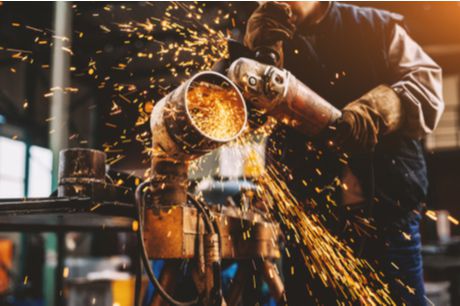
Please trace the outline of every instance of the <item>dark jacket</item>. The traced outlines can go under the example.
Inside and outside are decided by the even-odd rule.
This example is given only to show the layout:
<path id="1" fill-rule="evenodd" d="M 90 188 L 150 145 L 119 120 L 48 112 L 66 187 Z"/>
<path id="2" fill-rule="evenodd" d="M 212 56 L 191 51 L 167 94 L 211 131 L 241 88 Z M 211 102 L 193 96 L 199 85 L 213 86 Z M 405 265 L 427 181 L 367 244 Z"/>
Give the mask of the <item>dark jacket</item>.
<path id="1" fill-rule="evenodd" d="M 316 27 L 300 27 L 293 40 L 284 43 L 284 68 L 290 71 L 299 79 L 336 107 L 341 108 L 381 84 L 393 85 L 404 79 L 404 73 L 398 74 L 395 69 L 394 55 L 390 54 L 396 26 L 402 26 L 403 18 L 399 15 L 376 9 L 364 8 L 334 2 L 330 8 L 324 20 Z M 384 227 L 406 222 L 415 214 L 419 213 L 426 199 L 428 183 L 422 144 L 408 133 L 403 128 L 401 131 L 382 138 L 373 153 L 353 154 L 349 159 L 348 164 L 361 183 L 365 196 L 372 204 L 372 213 L 378 225 Z M 297 197 L 307 199 L 308 203 L 328 210 L 340 202 L 340 178 L 343 170 L 344 156 L 323 146 L 321 141 L 310 139 L 288 127 L 280 125 L 268 141 L 267 163 L 279 162 L 288 166 L 294 179 L 290 181 L 290 186 Z M 413 100 L 406 103 L 425 103 L 403 88 L 399 93 L 404 103 L 406 97 L 410 95 Z M 429 62 L 433 69 L 441 69 L 433 62 Z M 431 99 L 427 96 L 421 99 Z"/>

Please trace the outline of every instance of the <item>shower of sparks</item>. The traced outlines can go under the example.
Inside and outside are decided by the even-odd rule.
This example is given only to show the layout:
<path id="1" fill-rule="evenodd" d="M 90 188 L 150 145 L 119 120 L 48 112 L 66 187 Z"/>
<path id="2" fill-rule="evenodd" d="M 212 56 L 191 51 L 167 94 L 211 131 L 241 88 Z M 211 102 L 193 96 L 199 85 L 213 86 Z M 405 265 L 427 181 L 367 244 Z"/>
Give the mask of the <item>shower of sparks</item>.
<path id="1" fill-rule="evenodd" d="M 151 140 L 149 125 L 150 114 L 155 102 L 172 90 L 180 83 L 197 72 L 211 69 L 218 62 L 229 57 L 227 39 L 232 37 L 232 31 L 238 28 L 236 20 L 238 13 L 233 2 L 222 3 L 218 6 L 203 2 L 177 2 L 109 3 L 92 8 L 82 3 L 72 3 L 72 11 L 75 18 L 72 37 L 57 36 L 52 29 L 15 20 L 10 21 L 11 32 L 20 37 L 30 37 L 30 43 L 23 39 L 23 43 L 29 43 L 24 49 L 13 46 L 0 46 L 0 53 L 17 61 L 35 65 L 46 73 L 50 73 L 51 63 L 43 59 L 41 53 L 48 52 L 57 40 L 72 42 L 72 47 L 65 47 L 62 51 L 73 58 L 69 72 L 75 85 L 91 81 L 106 100 L 95 101 L 88 107 L 88 111 L 101 110 L 96 106 L 105 103 L 110 105 L 108 116 L 102 125 L 109 135 L 119 135 L 108 139 L 101 147 L 108 155 L 107 162 L 113 166 L 127 158 L 127 149 L 137 144 L 144 148 L 142 154 L 142 163 L 149 165 Z M 87 92 L 86 87 L 81 90 L 76 86 L 67 88 L 47 88 L 42 94 L 42 100 L 46 101 L 54 96 L 57 90 L 80 97 Z M 70 132 L 69 140 L 72 145 L 87 146 L 90 142 L 77 131 Z M 141 9 L 143 17 L 136 19 L 135 11 Z M 142 75 L 138 75 L 139 65 L 143 66 Z M 17 74 L 16 68 L 10 68 L 11 74 Z M 55 118 L 51 118 L 43 123 L 47 125 Z M 24 110 L 28 108 L 28 103 L 23 103 Z M 138 82 L 139 78 L 148 82 Z M 87 25 L 96 25 L 92 29 Z M 115 43 L 111 42 L 113 36 Z"/>
<path id="2" fill-rule="evenodd" d="M 89 109 L 95 109 L 97 104 L 106 103 L 111 106 L 103 124 L 106 131 L 111 130 L 110 135 L 119 135 L 115 138 L 105 139 L 102 149 L 108 154 L 107 162 L 112 166 L 127 158 L 126 149 L 137 143 L 144 148 L 142 154 L 142 161 L 146 166 L 150 157 L 151 136 L 149 130 L 149 120 L 151 111 L 155 102 L 172 90 L 180 83 L 197 72 L 211 69 L 215 64 L 229 55 L 227 40 L 236 26 L 235 18 L 236 12 L 229 2 L 217 7 L 207 2 L 152 2 L 116 4 L 105 4 L 100 11 L 89 10 L 86 5 L 78 3 L 71 5 L 75 19 L 72 38 L 56 36 L 53 30 L 22 22 L 14 21 L 10 23 L 11 29 L 19 36 L 23 33 L 31 37 L 30 46 L 23 49 L 12 46 L 0 46 L 0 53 L 18 62 L 33 64 L 50 74 L 50 62 L 43 62 L 42 52 L 49 52 L 56 39 L 72 43 L 73 47 L 64 47 L 61 51 L 74 58 L 69 71 L 75 84 L 91 81 L 107 100 L 94 102 Z M 41 94 L 44 101 L 51 99 L 58 90 L 73 95 L 80 96 L 87 91 L 76 87 L 47 89 Z M 90 142 L 77 132 L 69 135 L 71 143 L 85 146 Z M 135 9 L 144 10 L 142 18 L 130 17 Z M 88 32 L 82 32 L 81 26 L 88 31 L 87 22 L 96 26 Z M 110 42 L 112 36 L 122 40 L 119 44 Z M 19 70 L 11 66 L 10 72 L 16 75 Z M 114 57 L 119 50 L 125 51 L 119 58 Z M 29 106 L 26 102 L 24 109 Z M 130 118 L 128 122 L 123 118 Z"/>
<path id="3" fill-rule="evenodd" d="M 320 280 L 325 288 L 333 288 L 337 294 L 338 302 L 351 301 L 369 305 L 397 305 L 392 299 L 388 286 L 383 280 L 383 275 L 377 271 L 365 260 L 358 258 L 347 244 L 330 233 L 323 223 L 322 217 L 313 211 L 307 212 L 303 205 L 298 201 L 290 191 L 285 181 L 286 173 L 282 174 L 275 166 L 268 164 L 257 181 L 259 198 L 263 201 L 268 218 L 281 224 L 285 239 L 290 240 L 300 250 L 305 264 L 312 276 Z M 271 134 L 276 124 L 272 119 L 255 131 L 243 135 L 231 144 L 231 151 L 236 160 L 242 159 L 246 152 L 244 148 L 255 141 L 260 141 L 266 136 Z M 363 224 L 372 227 L 367 220 L 361 220 Z M 324 203 L 332 201 L 326 197 Z M 315 296 L 315 291 L 309 293 Z M 290 170 L 280 167 L 287 172 Z M 309 284 L 305 284 L 307 290 Z M 289 249 L 287 253 L 289 257 Z"/>
<path id="4" fill-rule="evenodd" d="M 437 221 L 438 219 L 438 215 L 436 211 L 431 210 L 427 210 L 425 213 L 426 216 L 434 221 Z M 450 215 L 448 215 L 447 218 L 448 221 L 455 225 L 459 225 L 459 220 L 454 217 Z"/>
<path id="5" fill-rule="evenodd" d="M 205 3 L 189 2 L 170 2 L 161 18 L 153 17 L 124 23 L 102 24 L 97 28 L 102 35 L 111 35 L 117 30 L 125 35 L 124 44 L 129 45 L 139 41 L 153 43 L 155 47 L 137 51 L 130 56 L 122 57 L 118 63 L 112 67 L 112 73 L 124 73 L 128 80 L 136 75 L 129 70 L 134 62 L 141 60 L 145 63 L 163 63 L 162 68 L 168 71 L 162 74 L 152 69 L 148 89 L 140 89 L 135 83 L 123 83 L 112 81 L 113 77 L 110 73 L 102 74 L 98 58 L 103 57 L 104 50 L 99 50 L 89 55 L 86 67 L 69 67 L 74 77 L 86 77 L 94 80 L 99 90 L 109 89 L 112 99 L 106 102 L 111 105 L 110 116 L 114 118 L 123 114 L 127 108 L 136 109 L 139 115 L 135 122 L 127 122 L 121 127 L 111 122 L 105 122 L 105 126 L 119 131 L 119 139 L 103 145 L 104 152 L 112 154 L 108 161 L 112 166 L 126 157 L 122 145 L 136 140 L 145 147 L 144 152 L 147 157 L 150 152 L 150 133 L 145 129 L 133 136 L 130 132 L 130 127 L 148 127 L 150 113 L 155 102 L 152 97 L 153 93 L 163 95 L 173 89 L 170 83 L 172 79 L 180 81 L 199 71 L 209 70 L 216 62 L 229 57 L 227 44 L 228 32 L 213 28 L 228 21 L 235 27 L 235 22 L 229 13 L 221 11 L 209 21 L 204 15 Z M 351 249 L 327 230 L 323 224 L 320 216 L 313 213 L 307 214 L 302 205 L 290 192 L 281 173 L 276 168 L 269 166 L 259 179 L 260 187 L 258 191 L 271 213 L 271 218 L 283 224 L 290 234 L 285 233 L 286 239 L 294 240 L 302 252 L 305 263 L 312 275 L 317 276 L 326 287 L 332 287 L 346 300 L 358 302 L 367 305 L 394 304 L 379 272 L 374 270 L 367 262 L 356 257 Z M 34 27 L 14 22 L 10 25 L 14 28 L 30 31 L 36 35 L 34 42 L 37 48 L 49 47 L 56 40 L 69 40 L 69 38 L 55 36 L 51 30 Z M 220 122 L 209 131 L 223 129 L 215 136 L 230 135 L 241 128 L 241 124 L 234 114 L 218 114 L 219 118 L 226 117 L 224 128 Z M 5 53 L 14 60 L 35 64 L 34 51 L 0 46 L 0 52 Z M 271 133 L 274 123 L 270 122 L 252 133 L 251 139 L 261 139 Z M 57 89 L 70 94 L 78 93 L 78 88 L 50 88 L 43 94 L 44 98 L 50 98 Z M 75 28 L 73 40 L 84 40 L 87 35 Z M 178 38 L 173 42 L 162 39 L 162 34 L 174 33 Z M 246 134 L 235 143 L 243 146 L 249 144 Z M 75 57 L 79 51 L 65 48 L 61 51 Z M 108 14 L 112 14 L 114 5 L 106 5 L 103 10 Z M 436 221 L 436 212 L 429 211 L 425 215 Z M 41 69 L 49 71 L 49 63 L 41 63 Z M 460 222 L 449 215 L 449 221 L 456 225 Z M 122 4 L 120 10 L 128 12 L 128 4 Z M 76 132 L 70 136 L 69 140 L 80 137 Z M 138 223 L 132 223 L 133 231 L 138 230 Z M 74 11 L 78 14 L 78 4 L 74 4 Z M 28 108 L 30 103 L 24 102 L 23 107 Z M 200 161 L 196 161 L 196 168 L 200 168 Z M 368 226 L 368 221 L 363 219 L 362 223 Z M 16 71 L 13 67 L 10 71 L 15 75 Z M 197 90 L 192 94 L 203 94 Z M 24 284 L 29 280 L 25 275 Z M 155 7 L 155 2 L 147 4 Z M 47 118 L 47 123 L 55 118 Z M 93 16 L 99 18 L 99 12 Z M 86 139 L 79 142 L 85 144 Z"/>
<path id="6" fill-rule="evenodd" d="M 131 22 L 118 25 L 120 31 L 127 33 L 130 38 L 134 37 L 139 39 L 157 43 L 159 48 L 158 50 L 151 50 L 147 52 L 138 52 L 137 57 L 163 62 L 170 57 L 176 66 L 184 68 L 184 76 L 190 76 L 194 71 L 203 70 L 209 70 L 214 64 L 223 59 L 228 57 L 228 47 L 227 43 L 228 35 L 222 31 L 213 29 L 210 25 L 202 21 L 204 12 L 202 7 L 197 4 L 190 4 L 177 2 L 173 2 L 166 9 L 164 15 L 161 19 L 152 17 L 143 22 Z M 174 32 L 181 38 L 181 42 L 167 42 L 156 39 L 151 32 L 156 29 L 161 32 Z M 175 67 L 169 63 L 166 64 L 171 74 L 176 77 L 179 75 Z M 152 79 L 152 85 L 160 85 L 165 80 L 158 80 Z M 185 19 L 177 17 L 178 13 L 185 15 Z M 229 19 L 229 14 L 222 17 L 224 19 Z M 214 18 L 214 22 L 220 18 L 220 16 Z"/>
<path id="7" fill-rule="evenodd" d="M 285 239 L 290 240 L 301 252 L 305 264 L 312 276 L 317 277 L 326 288 L 333 288 L 337 294 L 338 304 L 351 301 L 367 305 L 396 305 L 391 296 L 388 286 L 384 281 L 381 272 L 377 271 L 366 261 L 357 257 L 349 246 L 329 232 L 323 223 L 322 217 L 313 211 L 306 211 L 301 203 L 296 199 L 287 186 L 285 176 L 290 174 L 281 173 L 279 168 L 289 173 L 288 168 L 283 168 L 280 163 L 276 162 L 277 166 L 267 165 L 257 180 L 259 197 L 262 201 L 268 218 L 281 224 Z M 236 159 L 242 159 L 246 154 L 243 148 L 255 141 L 260 143 L 263 138 L 271 134 L 277 123 L 270 119 L 266 124 L 256 130 L 241 136 L 230 145 L 232 153 Z M 290 256 L 289 250 L 286 248 L 286 255 Z M 331 201 L 325 197 L 324 202 Z M 313 296 L 317 293 L 309 291 Z M 367 219 L 361 222 L 367 224 Z M 262 160 L 261 155 L 257 159 Z M 309 285 L 305 284 L 307 290 Z"/>
<path id="8" fill-rule="evenodd" d="M 193 122 L 198 128 L 202 132 L 209 137 L 220 140 L 227 140 L 237 136 L 244 126 L 245 120 L 245 114 L 243 102 L 240 98 L 239 94 L 231 87 L 226 88 L 205 82 L 200 82 L 189 89 L 187 95 L 187 105 Z"/>
<path id="9" fill-rule="evenodd" d="M 396 305 L 391 297 L 386 284 L 381 280 L 381 276 L 366 261 L 356 257 L 351 248 L 335 237 L 324 227 L 319 217 L 314 214 L 307 214 L 295 197 L 291 194 L 282 176 L 275 167 L 269 166 L 261 177 L 259 193 L 271 212 L 276 214 L 275 219 L 281 222 L 286 229 L 293 235 L 286 236 L 295 241 L 301 252 L 306 266 L 312 275 L 318 277 L 325 287 L 331 287 L 335 289 L 338 295 L 349 301 L 353 301 L 368 305 Z"/>
<path id="10" fill-rule="evenodd" d="M 127 23 L 117 24 L 118 30 L 126 34 L 127 38 L 126 42 L 129 43 L 133 40 L 139 40 L 155 44 L 149 50 L 138 52 L 136 56 L 138 60 L 144 60 L 159 63 L 164 63 L 161 68 L 167 70 L 167 76 L 163 70 L 161 75 L 152 69 L 152 75 L 149 79 L 149 89 L 139 94 L 133 85 L 130 89 L 128 84 L 114 84 L 114 91 L 119 93 L 117 98 L 121 98 L 121 103 L 112 101 L 114 114 L 121 112 L 122 106 L 127 99 L 123 98 L 122 93 L 126 92 L 135 97 L 134 102 L 139 105 L 139 116 L 134 126 L 142 128 L 148 125 L 151 110 L 154 100 L 142 102 L 154 93 L 164 95 L 173 89 L 171 85 L 171 79 L 178 81 L 191 76 L 196 72 L 209 70 L 219 61 L 228 58 L 229 54 L 227 40 L 230 36 L 223 31 L 214 29 L 212 25 L 216 25 L 230 18 L 230 14 L 219 10 L 216 16 L 212 18 L 209 24 L 205 22 L 204 9 L 206 4 L 195 2 L 191 3 L 171 2 L 165 10 L 162 18 L 151 17 L 141 22 L 131 21 Z M 144 152 L 148 159 L 151 154 L 150 145 L 150 133 L 137 133 L 134 139 L 145 147 Z M 104 144 L 104 150 L 108 153 L 112 153 L 124 145 L 123 141 L 115 140 L 114 142 Z M 132 56 L 118 65 L 117 69 L 126 70 L 133 61 Z M 164 41 L 160 39 L 161 33 L 179 37 L 173 42 Z M 97 77 L 95 63 L 91 68 L 92 76 Z M 113 164 L 121 159 L 114 158 L 108 161 Z M 123 152 L 116 156 L 123 156 Z M 199 89 L 193 92 L 198 93 Z M 219 131 L 216 128 L 213 132 Z"/>
<path id="11" fill-rule="evenodd" d="M 258 194 L 265 206 L 269 218 L 280 223 L 284 232 L 285 239 L 292 241 L 301 252 L 305 264 L 312 276 L 318 278 L 326 288 L 333 288 L 337 294 L 338 302 L 351 301 L 369 305 L 396 305 L 391 296 L 388 286 L 383 280 L 383 275 L 377 271 L 365 260 L 358 258 L 347 244 L 330 233 L 324 225 L 321 217 L 313 212 L 307 212 L 304 207 L 294 196 L 290 191 L 285 181 L 285 176 L 274 165 L 268 165 L 257 181 L 259 187 Z M 256 139 L 260 140 L 271 134 L 276 123 L 270 120 L 265 125 L 249 134 L 244 135 L 233 142 L 231 146 L 235 159 L 240 159 L 245 155 L 244 148 Z M 359 220 L 367 226 L 372 227 L 368 220 Z M 315 296 L 315 291 L 309 293 Z M 325 198 L 325 202 L 332 201 Z M 287 173 L 290 169 L 284 169 Z M 287 249 L 288 258 L 290 253 Z M 305 284 L 307 289 L 309 284 Z"/>

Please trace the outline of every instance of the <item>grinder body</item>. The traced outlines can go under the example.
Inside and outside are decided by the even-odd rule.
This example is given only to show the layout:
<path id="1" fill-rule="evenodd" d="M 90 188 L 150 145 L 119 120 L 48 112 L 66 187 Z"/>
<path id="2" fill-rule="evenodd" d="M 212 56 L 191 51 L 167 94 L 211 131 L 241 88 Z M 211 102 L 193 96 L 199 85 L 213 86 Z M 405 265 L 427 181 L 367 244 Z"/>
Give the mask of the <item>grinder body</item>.
<path id="1" fill-rule="evenodd" d="M 289 71 L 246 58 L 240 58 L 232 63 L 228 71 L 228 77 L 242 89 L 243 95 L 253 105 L 260 110 L 282 122 L 296 129 L 309 136 L 316 136 L 322 131 L 341 117 L 341 112 L 292 75 Z"/>

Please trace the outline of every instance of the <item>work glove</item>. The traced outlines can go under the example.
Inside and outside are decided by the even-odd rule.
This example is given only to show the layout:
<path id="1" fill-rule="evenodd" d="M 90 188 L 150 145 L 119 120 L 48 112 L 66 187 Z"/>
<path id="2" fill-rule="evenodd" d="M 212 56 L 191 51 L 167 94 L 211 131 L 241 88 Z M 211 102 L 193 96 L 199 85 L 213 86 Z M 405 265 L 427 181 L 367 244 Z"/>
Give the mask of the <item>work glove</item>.
<path id="1" fill-rule="evenodd" d="M 289 39 L 292 39 L 295 31 L 295 26 L 292 20 L 292 13 L 288 4 L 270 1 L 263 4 L 256 9 L 248 20 L 244 41 L 246 46 L 253 51 L 257 51 L 263 49 L 273 50 L 277 57 L 274 63 L 277 67 L 281 67 L 283 63 L 283 59 L 282 42 Z"/>
<path id="2" fill-rule="evenodd" d="M 342 116 L 336 121 L 336 130 L 335 143 L 347 150 L 353 152 L 366 152 L 373 151 L 378 142 L 380 136 L 386 135 L 396 131 L 401 125 L 403 121 L 403 110 L 400 98 L 391 87 L 384 85 L 380 85 L 369 92 L 357 100 L 350 103 L 342 109 Z"/>

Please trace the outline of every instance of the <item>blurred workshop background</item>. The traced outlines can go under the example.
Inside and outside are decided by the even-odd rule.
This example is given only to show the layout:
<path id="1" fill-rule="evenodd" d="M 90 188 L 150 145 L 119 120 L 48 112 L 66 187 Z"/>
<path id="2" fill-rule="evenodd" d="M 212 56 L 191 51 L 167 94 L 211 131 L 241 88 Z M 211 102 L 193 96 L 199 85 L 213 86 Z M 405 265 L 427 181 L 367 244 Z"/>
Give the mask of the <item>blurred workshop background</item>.
<path id="1" fill-rule="evenodd" d="M 112 168 L 141 176 L 150 163 L 144 149 L 149 141 L 148 116 L 154 102 L 165 92 L 176 87 L 190 70 L 171 58 L 158 59 L 157 55 L 151 56 L 149 51 L 157 47 L 157 39 L 172 45 L 181 38 L 176 31 L 149 26 L 149 18 L 162 18 L 169 3 L 125 2 L 110 3 L 104 2 L 67 3 L 47 2 L 3 2 L 0 6 L 0 198 L 42 197 L 50 195 L 56 186 L 57 151 L 65 147 L 87 147 L 105 150 Z M 424 141 L 430 177 L 429 209 L 438 213 L 425 218 L 423 230 L 425 271 L 428 296 L 438 305 L 460 305 L 460 228 L 449 216 L 460 218 L 459 194 L 460 190 L 460 2 L 360 2 L 356 5 L 381 8 L 404 15 L 411 34 L 443 68 L 446 109 L 437 130 Z M 0 304 L 27 305 L 51 305 L 55 298 L 55 272 L 58 254 L 56 234 L 24 229 L 23 233 L 0 232 Z M 90 274 L 99 271 L 112 271 L 112 279 L 123 279 L 130 276 L 129 268 L 119 273 L 119 267 L 129 265 L 131 258 L 125 244 L 118 243 L 125 238 L 104 239 L 104 244 L 96 248 L 97 236 L 89 234 L 67 233 L 65 241 L 66 271 L 64 277 L 81 280 L 68 286 L 75 295 L 81 294 Z M 256 2 L 208 2 L 204 10 L 202 19 L 236 39 L 241 38 L 246 18 L 256 6 Z M 155 39 L 149 40 L 136 33 L 119 30 L 134 24 L 142 24 Z M 152 90 L 152 77 L 169 86 L 159 86 Z M 217 21 L 215 17 L 229 15 Z"/>

